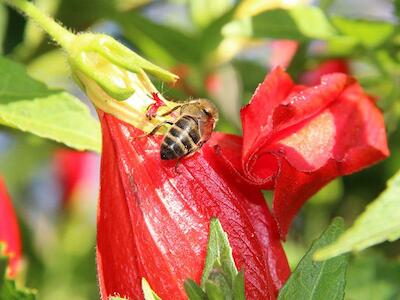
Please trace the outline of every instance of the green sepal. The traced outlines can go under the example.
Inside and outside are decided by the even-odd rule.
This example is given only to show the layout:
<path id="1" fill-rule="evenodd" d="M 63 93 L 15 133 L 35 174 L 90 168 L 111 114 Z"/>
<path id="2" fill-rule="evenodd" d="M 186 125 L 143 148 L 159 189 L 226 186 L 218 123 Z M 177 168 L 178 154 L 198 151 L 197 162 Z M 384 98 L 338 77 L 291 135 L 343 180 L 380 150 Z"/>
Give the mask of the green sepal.
<path id="1" fill-rule="evenodd" d="M 131 50 L 108 35 L 85 33 L 76 36 L 73 44 L 68 50 L 68 59 L 73 71 L 79 74 L 79 71 L 93 80 L 114 99 L 122 101 L 130 97 L 135 91 L 135 87 L 130 82 L 128 71 L 138 74 L 148 73 L 164 81 L 170 82 L 174 82 L 179 78 L 172 73 L 159 67 L 143 58 Z"/>
<path id="2" fill-rule="evenodd" d="M 206 294 L 204 292 L 198 284 L 197 286 L 197 283 L 190 279 L 186 279 L 188 280 L 185 280 L 184 285 L 185 291 L 189 299 L 190 300 L 206 300 L 207 298 Z"/>
<path id="3" fill-rule="evenodd" d="M 244 275 L 244 272 L 242 269 L 236 276 L 234 280 L 233 287 L 233 299 L 236 300 L 244 300 L 246 299 L 245 294 Z"/>
<path id="4" fill-rule="evenodd" d="M 144 299 L 147 300 L 161 300 L 161 299 L 152 289 L 150 285 L 145 278 L 142 278 L 142 290 L 144 295 Z"/>
<path id="5" fill-rule="evenodd" d="M 217 218 L 212 218 L 210 222 L 210 232 L 208 242 L 206 259 L 201 281 L 201 287 L 197 285 L 194 281 L 189 279 L 184 282 L 185 290 L 190 300 L 213 300 L 222 299 L 245 300 L 244 281 L 244 272 L 242 271 L 238 273 L 232 254 L 232 250 L 229 244 L 228 237 Z"/>
<path id="6" fill-rule="evenodd" d="M 232 254 L 232 250 L 229 244 L 228 238 L 222 227 L 220 223 L 217 218 L 212 218 L 210 222 L 210 231 L 207 249 L 206 259 L 202 277 L 202 287 L 205 288 L 205 284 L 208 280 L 212 280 L 212 277 L 215 276 L 216 272 L 221 273 L 227 278 L 227 282 L 232 286 L 236 275 L 238 272 L 235 265 Z"/>

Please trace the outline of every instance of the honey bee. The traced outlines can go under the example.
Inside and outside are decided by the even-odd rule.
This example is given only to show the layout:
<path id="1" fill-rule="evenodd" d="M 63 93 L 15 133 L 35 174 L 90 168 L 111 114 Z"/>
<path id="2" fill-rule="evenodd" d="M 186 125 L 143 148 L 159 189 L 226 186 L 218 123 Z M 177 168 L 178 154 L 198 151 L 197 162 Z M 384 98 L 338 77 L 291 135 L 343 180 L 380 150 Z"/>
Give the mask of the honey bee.
<path id="1" fill-rule="evenodd" d="M 202 147 L 205 142 L 210 138 L 218 119 L 218 112 L 215 106 L 207 100 L 203 99 L 196 99 L 177 106 L 161 116 L 165 116 L 170 114 L 174 111 L 179 110 L 179 114 L 175 121 L 176 122 L 164 122 L 155 127 L 149 134 L 150 135 L 154 134 L 159 128 L 167 124 L 172 125 L 164 136 L 160 150 L 160 158 L 163 160 L 168 160 L 181 159 L 194 153 Z"/>

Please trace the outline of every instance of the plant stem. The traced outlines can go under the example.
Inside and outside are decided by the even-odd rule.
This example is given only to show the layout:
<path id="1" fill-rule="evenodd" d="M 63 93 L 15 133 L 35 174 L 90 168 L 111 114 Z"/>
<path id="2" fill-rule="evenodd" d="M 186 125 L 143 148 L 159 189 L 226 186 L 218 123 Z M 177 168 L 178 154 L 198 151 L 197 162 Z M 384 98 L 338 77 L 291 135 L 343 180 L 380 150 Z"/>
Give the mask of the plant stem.
<path id="1" fill-rule="evenodd" d="M 44 30 L 63 48 L 67 51 L 71 43 L 75 36 L 75 35 L 63 27 L 59 24 L 53 19 L 45 14 L 35 7 L 32 3 L 25 0 L 1 0 L 11 6 L 15 7 L 32 19 Z"/>

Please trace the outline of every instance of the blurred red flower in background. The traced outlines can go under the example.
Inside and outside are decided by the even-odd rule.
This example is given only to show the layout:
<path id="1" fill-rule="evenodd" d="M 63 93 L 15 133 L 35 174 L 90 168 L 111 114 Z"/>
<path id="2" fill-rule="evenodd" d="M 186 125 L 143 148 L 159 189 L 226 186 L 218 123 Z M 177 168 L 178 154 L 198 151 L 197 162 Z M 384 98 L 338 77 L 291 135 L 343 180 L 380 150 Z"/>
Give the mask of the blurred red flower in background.
<path id="1" fill-rule="evenodd" d="M 300 82 L 304 84 L 309 86 L 318 85 L 322 76 L 332 73 L 340 73 L 349 74 L 349 67 L 347 61 L 343 59 L 337 58 L 339 59 L 331 59 L 321 62 L 316 68 L 311 70 L 304 73 L 300 76 Z"/>
<path id="2" fill-rule="evenodd" d="M 12 277 L 16 275 L 21 258 L 22 252 L 21 240 L 20 235 L 19 228 L 16 216 L 14 211 L 13 206 L 2 178 L 0 178 L 0 243 L 5 243 L 5 254 L 10 257 L 9 267 L 10 267 L 8 275 Z"/>
<path id="3" fill-rule="evenodd" d="M 272 40 L 270 44 L 271 53 L 268 60 L 268 64 L 272 67 L 281 66 L 285 68 L 289 66 L 292 60 L 296 53 L 299 46 L 299 42 L 292 40 Z"/>
<path id="4" fill-rule="evenodd" d="M 62 199 L 64 206 L 73 198 L 73 194 L 76 189 L 80 183 L 84 174 L 85 170 L 85 161 L 87 160 L 88 152 L 82 152 L 74 150 L 66 149 L 60 149 L 55 152 L 54 157 L 54 162 L 57 174 L 59 178 L 62 188 Z"/>
<path id="5" fill-rule="evenodd" d="M 59 181 L 62 195 L 61 196 L 62 203 L 64 207 L 72 205 L 75 200 L 82 200 L 87 201 L 93 198 L 97 199 L 97 195 L 92 195 L 94 190 L 98 185 L 98 154 L 86 151 L 79 151 L 68 149 L 59 149 L 55 151 L 53 161 L 55 174 Z"/>
<path id="6" fill-rule="evenodd" d="M 210 217 L 217 217 L 228 235 L 237 267 L 245 270 L 245 285 L 247 299 L 274 299 L 290 272 L 279 238 L 284 238 L 292 219 L 305 201 L 333 178 L 354 172 L 386 157 L 388 152 L 382 115 L 355 80 L 344 74 L 332 74 L 322 77 L 320 85 L 308 88 L 294 84 L 282 68 L 275 68 L 257 89 L 250 103 L 241 110 L 243 137 L 218 133 L 198 152 L 180 164 L 179 173 L 175 172 L 175 162 L 161 161 L 159 151 L 161 137 L 149 137 L 143 141 L 134 138 L 142 132 L 107 114 L 99 112 L 103 134 L 100 202 L 98 216 L 97 260 L 102 299 L 115 294 L 141 299 L 140 279 L 144 276 L 158 295 L 167 299 L 186 299 L 183 288 L 184 279 L 191 278 L 199 283 L 204 264 Z M 273 218 L 259 189 L 274 189 Z"/>

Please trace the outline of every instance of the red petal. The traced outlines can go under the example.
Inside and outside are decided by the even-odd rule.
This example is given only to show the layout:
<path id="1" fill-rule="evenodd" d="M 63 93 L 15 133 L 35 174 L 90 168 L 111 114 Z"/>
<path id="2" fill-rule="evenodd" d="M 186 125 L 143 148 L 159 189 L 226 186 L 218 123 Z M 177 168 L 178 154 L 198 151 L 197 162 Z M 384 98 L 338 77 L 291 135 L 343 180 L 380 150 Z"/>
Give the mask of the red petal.
<path id="1" fill-rule="evenodd" d="M 321 84 L 315 87 L 305 89 L 300 86 L 294 86 L 288 74 L 280 68 L 275 68 L 266 78 L 256 91 L 249 105 L 243 108 L 241 112 L 244 136 L 243 140 L 243 169 L 247 178 L 266 189 L 270 189 L 279 170 L 279 163 L 276 156 L 282 156 L 281 150 L 271 148 L 276 142 L 296 132 L 306 122 L 311 118 L 321 113 L 321 111 L 335 101 L 343 90 L 348 79 L 344 74 L 333 74 L 323 77 Z M 308 147 L 315 152 L 312 144 L 303 143 Z"/>
<path id="2" fill-rule="evenodd" d="M 101 190 L 98 217 L 98 239 L 97 250 L 98 268 L 102 298 L 107 299 L 109 295 L 117 294 L 137 299 L 142 298 L 140 283 L 141 278 L 145 277 L 158 295 L 165 299 L 187 299 L 183 290 L 184 279 L 191 278 L 199 282 L 204 265 L 210 217 L 217 216 L 228 235 L 237 267 L 245 270 L 246 292 L 249 299 L 275 299 L 278 289 L 290 274 L 284 252 L 280 243 L 276 225 L 268 210 L 262 195 L 259 191 L 244 184 L 238 185 L 235 178 L 218 162 L 214 147 L 206 144 L 202 150 L 182 162 L 178 167 L 179 174 L 175 172 L 175 162 L 160 161 L 159 146 L 161 137 L 133 140 L 138 133 L 134 128 L 106 114 L 100 114 L 103 130 L 103 147 L 101 173 Z"/>
<path id="3" fill-rule="evenodd" d="M 0 177 L 0 242 L 4 242 L 6 246 L 6 254 L 10 256 L 10 276 L 15 276 L 17 271 L 22 252 L 21 248 L 21 241 L 17 219 L 9 196 L 5 185 L 2 179 Z"/>
<path id="4" fill-rule="evenodd" d="M 330 107 L 330 112 L 335 116 L 336 134 L 336 141 L 333 155 L 335 160 L 341 163 L 341 174 L 347 174 L 352 173 L 380 160 L 389 155 L 383 116 L 371 98 L 366 95 L 358 83 L 355 82 L 346 88 L 337 102 Z"/>
<path id="5" fill-rule="evenodd" d="M 389 153 L 387 146 L 383 116 L 357 83 L 352 83 L 343 92 L 339 98 L 322 113 L 313 119 L 296 133 L 285 140 L 280 140 L 280 146 L 284 145 L 285 159 L 288 163 L 282 163 L 282 168 L 277 183 L 274 198 L 274 211 L 280 226 L 282 236 L 284 236 L 293 218 L 303 203 L 323 186 L 335 177 L 355 172 L 387 157 Z M 313 172 L 304 173 L 308 170 Z"/>
<path id="6" fill-rule="evenodd" d="M 291 94 L 274 109 L 272 119 L 273 117 L 273 130 L 275 131 L 282 130 L 299 123 L 318 114 L 334 101 L 336 100 L 346 85 L 348 78 L 346 75 L 337 73 L 335 74 L 330 74 L 322 77 L 320 85 L 301 90 L 297 86 L 297 91 Z"/>

